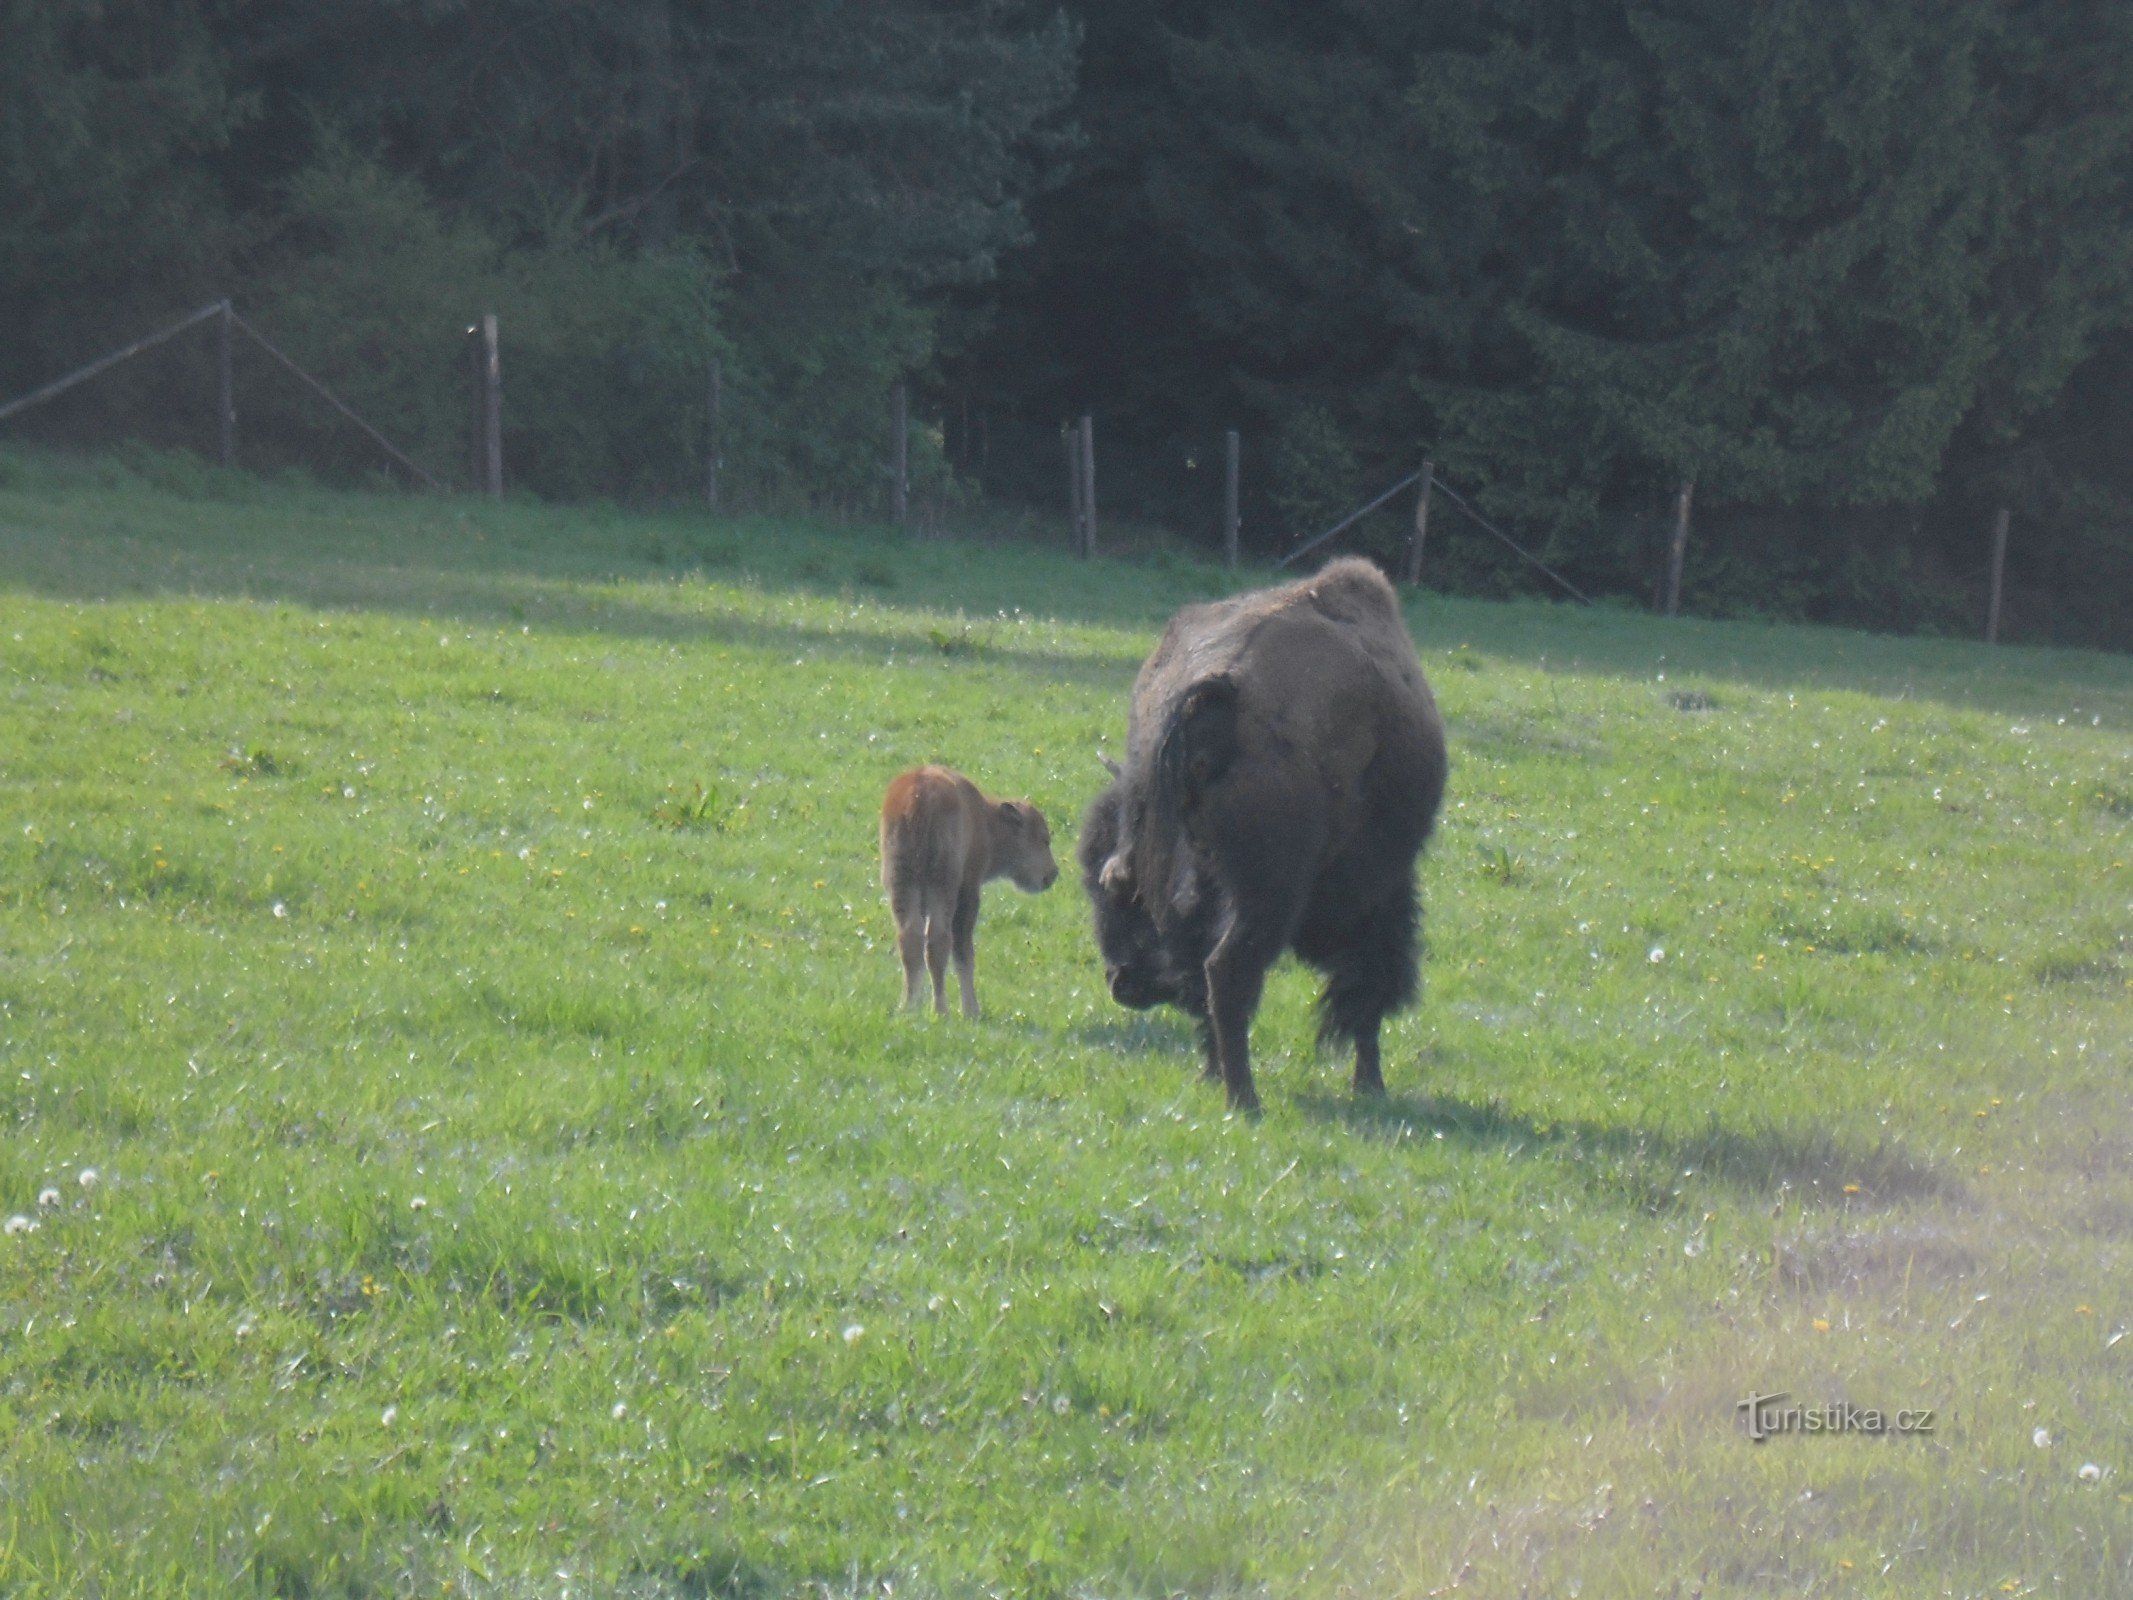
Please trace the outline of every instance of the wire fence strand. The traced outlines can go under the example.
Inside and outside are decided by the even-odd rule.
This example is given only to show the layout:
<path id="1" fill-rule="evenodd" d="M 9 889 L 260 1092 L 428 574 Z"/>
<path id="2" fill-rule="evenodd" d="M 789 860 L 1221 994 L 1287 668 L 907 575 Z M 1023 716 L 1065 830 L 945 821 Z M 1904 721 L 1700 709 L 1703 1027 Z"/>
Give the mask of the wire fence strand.
<path id="1" fill-rule="evenodd" d="M 222 313 L 229 304 L 228 300 L 220 300 L 198 310 L 181 320 L 67 374 L 32 392 L 0 406 L 0 420 L 30 409 L 53 398 L 129 359 L 161 344 L 201 322 Z"/>
<path id="2" fill-rule="evenodd" d="M 267 353 L 360 429 L 395 461 L 434 490 L 442 491 L 443 485 L 436 477 L 396 447 L 321 382 L 305 371 L 241 316 L 231 312 L 232 322 Z"/>

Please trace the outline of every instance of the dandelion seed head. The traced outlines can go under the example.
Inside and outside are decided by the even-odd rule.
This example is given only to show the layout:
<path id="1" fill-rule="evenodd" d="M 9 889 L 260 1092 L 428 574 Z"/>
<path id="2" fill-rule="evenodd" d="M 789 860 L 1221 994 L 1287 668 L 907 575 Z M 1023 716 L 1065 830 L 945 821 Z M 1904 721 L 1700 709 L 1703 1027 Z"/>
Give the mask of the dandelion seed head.
<path id="1" fill-rule="evenodd" d="M 60 1203 L 61 1195 L 59 1190 L 55 1187 L 45 1187 L 38 1195 L 37 1201 L 39 1208 L 48 1208 L 55 1207 Z"/>
<path id="2" fill-rule="evenodd" d="M 611 1409 L 611 1419 L 618 1421 L 625 1419 L 628 1413 L 628 1408 L 625 1402 L 617 1401 Z"/>
<path id="3" fill-rule="evenodd" d="M 396 1405 L 388 1405 L 383 1410 L 380 1417 L 381 1425 L 387 1428 L 392 1427 L 397 1420 L 398 1410 Z"/>
<path id="4" fill-rule="evenodd" d="M 77 1180 L 80 1187 L 85 1190 L 92 1190 L 97 1187 L 101 1180 L 99 1171 L 92 1167 L 81 1169 Z"/>
<path id="5" fill-rule="evenodd" d="M 1666 953 L 1663 947 L 1654 945 L 1648 953 L 1648 961 L 1653 964 L 1659 964 L 1665 959 Z"/>
<path id="6" fill-rule="evenodd" d="M 862 1324 L 852 1323 L 844 1328 L 842 1334 L 843 1341 L 848 1345 L 856 1344 L 864 1335 L 865 1330 Z"/>
<path id="7" fill-rule="evenodd" d="M 2052 1439 L 2050 1432 L 2047 1428 L 2040 1426 L 2033 1431 L 2032 1442 L 2035 1447 L 2042 1449 L 2051 1447 Z"/>
<path id="8" fill-rule="evenodd" d="M 35 1230 L 38 1225 L 28 1216 L 17 1214 L 8 1217 L 4 1224 L 0 1224 L 0 1235 L 10 1236 L 25 1235 Z"/>

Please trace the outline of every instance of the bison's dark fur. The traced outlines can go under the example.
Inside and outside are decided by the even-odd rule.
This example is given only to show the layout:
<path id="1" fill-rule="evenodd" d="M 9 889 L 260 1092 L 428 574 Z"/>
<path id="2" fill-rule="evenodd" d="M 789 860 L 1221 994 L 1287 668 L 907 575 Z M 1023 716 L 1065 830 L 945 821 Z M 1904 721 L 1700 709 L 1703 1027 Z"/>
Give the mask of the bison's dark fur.
<path id="1" fill-rule="evenodd" d="M 1442 724 L 1387 581 L 1371 564 L 1344 559 L 1305 582 L 1180 611 L 1135 681 L 1126 764 L 1085 818 L 1078 855 L 1113 998 L 1131 1008 L 1173 1003 L 1199 1020 L 1208 1072 L 1223 1079 L 1234 1106 L 1256 1106 L 1247 1035 L 1269 965 L 1287 948 L 1325 973 L 1320 1036 L 1354 1042 L 1356 1090 L 1382 1092 L 1378 1037 L 1382 1017 L 1412 1002 L 1417 985 L 1415 861 L 1431 830 L 1448 772 Z"/>

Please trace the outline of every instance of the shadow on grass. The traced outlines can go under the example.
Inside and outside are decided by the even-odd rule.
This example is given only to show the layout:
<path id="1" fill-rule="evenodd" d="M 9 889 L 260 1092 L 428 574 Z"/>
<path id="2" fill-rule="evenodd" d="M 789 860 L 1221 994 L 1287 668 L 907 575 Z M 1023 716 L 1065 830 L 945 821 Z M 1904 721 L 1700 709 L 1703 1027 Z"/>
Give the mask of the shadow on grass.
<path id="1" fill-rule="evenodd" d="M 2096 650 L 2043 647 L 1988 647 L 1970 639 L 1879 634 L 1828 625 L 1736 619 L 1663 618 L 1614 606 L 1584 607 L 1540 601 L 1478 602 L 1431 594 L 1412 597 L 1405 606 L 1409 627 L 1425 654 L 1461 645 L 1544 672 L 1589 674 L 1651 683 L 1658 699 L 1658 675 L 1680 686 L 1663 697 L 1677 711 L 1726 718 L 1733 710 L 1725 693 L 1707 693 L 1712 683 L 1756 690 L 1841 691 L 2016 715 L 2070 712 L 2076 706 L 2114 728 L 2133 726 L 2133 659 Z"/>
<path id="2" fill-rule="evenodd" d="M 1709 1180 L 1748 1192 L 1786 1197 L 1804 1206 L 1882 1207 L 1913 1199 L 1957 1197 L 1961 1190 L 1936 1170 L 1883 1140 L 1870 1147 L 1850 1147 L 1826 1131 L 1799 1132 L 1769 1125 L 1745 1133 L 1712 1122 L 1703 1130 L 1676 1134 L 1575 1119 L 1539 1119 L 1517 1114 L 1500 1105 L 1434 1096 L 1395 1094 L 1371 1100 L 1311 1090 L 1294 1099 L 1307 1118 L 1346 1126 L 1361 1135 L 1387 1140 L 1443 1141 L 1586 1163 L 1596 1183 L 1629 1197 L 1645 1209 L 1660 1213 L 1682 1206 L 1685 1183 Z"/>
<path id="3" fill-rule="evenodd" d="M 699 512 L 627 512 L 608 505 L 565 507 L 288 488 L 238 475 L 183 474 L 176 488 L 123 463 L 15 451 L 0 455 L 0 587 L 75 601 L 158 594 L 255 599 L 493 622 L 528 621 L 590 633 L 670 639 L 725 636 L 708 621 L 581 585 L 665 585 L 684 575 L 747 582 L 763 590 L 983 617 L 1015 612 L 1151 634 L 1179 604 L 1274 580 L 1267 569 L 1237 573 L 1168 549 L 1141 561 L 1082 561 L 1048 544 L 909 538 L 887 528 L 764 518 L 715 519 Z M 1762 689 L 1828 688 L 2025 714 L 2078 705 L 2116 727 L 2133 723 L 2133 661 L 2093 651 L 1987 648 L 1966 640 L 1886 637 L 1832 627 L 1652 617 L 1622 608 L 1466 600 L 1422 593 L 1406 609 L 1426 658 L 1457 643 L 1528 666 L 1636 679 L 1706 680 Z M 983 628 L 932 642 L 946 654 L 1027 665 L 1043 672 L 1108 673 L 1109 657 L 1046 657 L 984 640 Z M 838 631 L 755 624 L 765 643 L 862 652 Z M 917 620 L 902 638 L 924 651 L 928 632 Z M 1138 648 L 1117 657 L 1120 667 L 1138 665 Z"/>
<path id="4" fill-rule="evenodd" d="M 1151 629 L 1166 609 L 1149 605 L 1149 584 L 1075 564 L 1059 584 L 1060 558 L 1038 550 L 1004 555 L 981 546 L 959 551 L 929 543 L 921 557 L 937 580 L 908 583 L 891 595 L 868 589 L 857 575 L 887 571 L 889 557 L 914 555 L 908 544 L 865 529 L 836 534 L 805 526 L 773 528 L 747 561 L 651 560 L 610 547 L 608 530 L 593 530 L 579 549 L 546 508 L 491 509 L 498 537 L 481 542 L 432 508 L 425 517 L 386 501 L 374 526 L 344 514 L 266 538 L 246 527 L 193 528 L 199 507 L 180 502 L 170 524 L 145 537 L 123 531 L 147 519 L 136 496 L 110 527 L 28 526 L 0 558 L 0 589 L 71 601 L 174 597 L 277 603 L 600 638 L 733 647 L 871 661 L 892 653 L 904 660 L 1000 668 L 1124 693 L 1141 661 L 1141 650 L 1056 649 L 1021 640 L 1012 611 Z M 853 607 L 833 624 L 756 617 L 708 584 L 735 584 L 767 597 L 805 596 Z M 527 518 L 527 535 L 513 537 L 512 515 Z M 1050 606 L 1071 593 L 1084 604 Z"/>
<path id="5" fill-rule="evenodd" d="M 810 1593 L 829 1595 L 839 1592 L 832 1584 L 843 1584 L 846 1574 L 825 1575 L 812 1582 L 796 1582 L 793 1576 L 764 1566 L 725 1548 L 714 1553 L 692 1552 L 684 1562 L 639 1567 L 632 1582 L 620 1592 L 647 1597 L 667 1596 L 677 1600 L 768 1600 L 774 1596 Z"/>
<path id="6" fill-rule="evenodd" d="M 1081 1046 L 1123 1054 L 1154 1053 L 1178 1056 L 1197 1070 L 1200 1057 L 1198 1037 L 1193 1025 L 1172 1013 L 1138 1013 L 1114 1020 L 1084 1023 L 1071 1030 L 1072 1040 Z"/>

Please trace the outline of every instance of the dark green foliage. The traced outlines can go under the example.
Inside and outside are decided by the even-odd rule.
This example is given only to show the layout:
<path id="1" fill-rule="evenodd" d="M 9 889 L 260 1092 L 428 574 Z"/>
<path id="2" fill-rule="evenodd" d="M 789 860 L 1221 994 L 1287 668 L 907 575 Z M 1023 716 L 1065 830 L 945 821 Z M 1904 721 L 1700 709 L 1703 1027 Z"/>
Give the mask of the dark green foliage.
<path id="1" fill-rule="evenodd" d="M 1027 231 L 1021 203 L 1064 146 L 1051 123 L 1071 92 L 1075 36 L 1065 17 L 989 0 L 975 8 L 916 0 L 832 10 L 686 0 L 458 0 L 420 7 L 379 0 L 329 7 L 284 0 L 41 6 L 10 2 L 0 13 L 0 299 L 25 311 L 33 336 L 0 349 L 0 386 L 12 394 L 222 292 L 447 482 L 464 476 L 470 406 L 464 328 L 493 309 L 504 327 L 506 466 L 512 484 L 559 496 L 700 492 L 712 357 L 724 364 L 723 488 L 730 504 L 812 503 L 873 513 L 884 503 L 888 386 L 931 358 L 935 298 L 945 286 L 979 282 Z M 96 404 L 41 416 L 47 437 L 108 440 L 115 406 L 166 444 L 210 445 L 204 418 L 212 383 L 203 334 L 99 383 Z M 246 460 L 299 459 L 344 473 L 376 469 L 377 453 L 282 377 L 240 373 Z M 914 478 L 936 503 L 951 497 L 935 440 L 919 429 Z"/>
<path id="2" fill-rule="evenodd" d="M 991 2 L 972 10 L 917 1 L 822 9 L 659 0 L 590 7 L 564 0 L 467 0 L 446 6 L 259 7 L 251 27 L 260 71 L 292 87 L 291 105 L 325 106 L 339 127 L 456 216 L 479 220 L 496 261 L 492 299 L 510 327 L 512 460 L 531 460 L 527 480 L 552 493 L 671 491 L 697 483 L 706 422 L 706 360 L 722 357 L 724 493 L 740 502 L 878 510 L 883 500 L 888 385 L 931 358 L 931 291 L 989 277 L 1000 252 L 1026 235 L 1021 202 L 1059 138 L 1045 127 L 1070 94 L 1074 38 L 1064 19 Z M 473 313 L 461 288 L 445 320 Z M 448 260 L 454 227 L 431 226 Z"/>
<path id="3" fill-rule="evenodd" d="M 214 7 L 191 0 L 0 0 L 0 300 L 7 328 L 0 340 L 0 398 L 8 398 L 219 293 L 220 274 L 240 233 L 221 200 L 207 163 L 254 114 L 257 100 L 232 82 L 214 28 Z M 106 388 L 95 397 L 102 419 L 128 423 L 139 415 L 140 400 Z"/>
<path id="4" fill-rule="evenodd" d="M 2063 590 L 2107 553 L 2119 571 L 2127 489 L 2107 463 L 2071 485 L 2056 404 L 2133 316 L 2133 13 L 2093 0 L 2050 6 L 2019 0 L 1830 7 L 1801 0 L 1743 10 L 1711 0 L 1538 0 L 1478 9 L 1263 0 L 1231 6 L 1091 0 L 1083 107 L 1096 143 L 1075 182 L 1039 206 L 1040 247 L 1011 275 L 994 342 L 1032 410 L 1055 415 L 1089 395 L 1149 431 L 1220 417 L 1271 443 L 1285 539 L 1316 532 L 1281 463 L 1300 405 L 1325 405 L 1368 478 L 1392 478 L 1428 448 L 1452 479 L 1590 587 L 1650 595 L 1674 489 L 1697 480 L 1697 532 L 1684 593 L 1700 608 L 1844 617 L 1903 626 L 1971 626 L 1989 495 L 2018 455 L 2053 481 L 2027 495 L 2028 577 Z M 1446 548 L 1434 575 L 1482 589 L 1530 581 L 1501 550 Z M 2032 626 L 2062 619 L 2030 601 Z M 2109 630 L 2090 604 L 2081 631 Z"/>
<path id="5" fill-rule="evenodd" d="M 2062 387 L 2101 329 L 2125 320 L 2129 305 L 2123 180 L 2092 153 L 2127 149 L 2133 126 L 2121 93 L 2087 76 L 2098 59 L 2125 62 L 2133 36 L 2116 10 L 1977 3 L 1843 9 L 1799 3 L 1768 7 L 1548 5 L 1423 57 L 1411 103 L 1450 154 L 1465 217 L 1490 220 L 1516 264 L 1499 274 L 1503 377 L 1481 394 L 1455 381 L 1429 384 L 1454 462 L 1483 478 L 1546 478 L 1534 453 L 1567 459 L 1584 482 L 1668 485 L 1690 476 L 1718 503 L 1839 506 L 1915 505 L 1928 497 L 1960 428 L 2003 440 Z"/>
<path id="6" fill-rule="evenodd" d="M 1290 527 L 1313 532 L 1330 526 L 1357 506 L 1364 490 L 1352 449 L 1332 412 L 1323 404 L 1312 402 L 1300 406 L 1285 421 L 1275 441 L 1273 467 L 1276 484 L 1274 498 Z"/>
<path id="7" fill-rule="evenodd" d="M 1480 8 L 1352 0 L 1081 0 L 1069 12 L 1023 0 L 613 0 L 171 0 L 0 0 L 0 394 L 13 395 L 223 293 L 447 482 L 468 471 L 468 325 L 492 309 L 503 321 L 506 465 L 512 487 L 558 497 L 692 498 L 702 492 L 712 360 L 722 371 L 721 490 L 728 508 L 885 513 L 891 384 L 913 384 L 912 521 L 930 527 L 975 488 L 1063 509 L 1062 421 L 1097 416 L 1100 518 L 1219 539 L 1222 431 L 1244 431 L 1244 544 L 1285 551 L 1432 456 L 1446 479 L 1586 590 L 1648 604 L 1659 590 L 1672 497 L 1693 478 L 1697 519 L 1682 591 L 1689 609 L 1965 632 L 1978 626 L 1993 509 L 2014 511 L 2004 629 L 2012 637 L 2132 639 L 2133 409 L 2133 12 L 2108 0 L 1775 0 L 1521 0 Z M 8 429 L 29 439 L 211 451 L 212 342 L 202 329 Z M 383 472 L 377 450 L 255 354 L 239 349 L 242 461 L 345 478 Z M 1535 573 L 1446 512 L 1432 532 L 1427 581 L 1482 594 L 1530 590 Z M 1357 525 L 1349 547 L 1395 557 L 1408 528 L 1400 505 Z"/>

